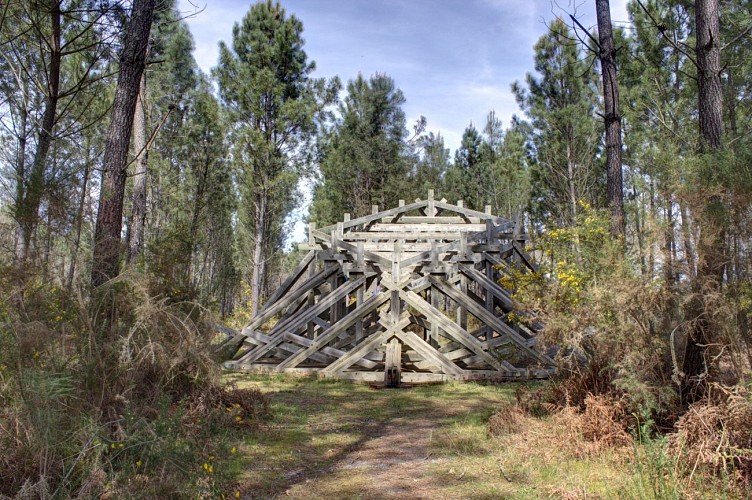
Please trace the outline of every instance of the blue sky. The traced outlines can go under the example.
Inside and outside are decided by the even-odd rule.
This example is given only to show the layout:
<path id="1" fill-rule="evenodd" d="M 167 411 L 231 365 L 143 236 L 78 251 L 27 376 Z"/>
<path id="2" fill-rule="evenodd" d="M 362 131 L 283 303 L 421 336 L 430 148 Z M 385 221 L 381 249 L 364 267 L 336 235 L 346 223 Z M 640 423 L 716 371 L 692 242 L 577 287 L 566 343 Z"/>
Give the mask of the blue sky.
<path id="1" fill-rule="evenodd" d="M 564 0 L 555 3 L 545 0 L 288 0 L 281 2 L 289 14 L 294 14 L 303 22 L 306 53 L 317 65 L 316 77 L 340 76 L 344 84 L 360 72 L 366 77 L 378 72 L 390 75 L 405 95 L 407 101 L 404 107 L 410 126 L 421 114 L 428 119 L 428 131 L 440 132 L 453 152 L 458 146 L 464 129 L 471 121 L 481 128 L 490 109 L 507 124 L 513 114 L 520 114 L 509 86 L 516 80 L 523 80 L 533 66 L 533 45 L 546 31 L 546 24 L 559 15 L 568 20 L 567 12 L 575 12 L 585 26 L 595 25 L 594 1 L 572 3 Z M 219 41 L 231 41 L 232 26 L 246 14 L 252 2 L 233 0 L 178 0 L 179 9 L 185 14 L 204 8 L 202 12 L 186 19 L 196 42 L 195 58 L 206 73 L 217 63 Z M 612 20 L 620 25 L 627 20 L 626 0 L 612 0 Z"/>
<path id="2" fill-rule="evenodd" d="M 441 133 L 452 152 L 459 146 L 464 129 L 471 121 L 481 130 L 491 109 L 508 125 L 513 114 L 521 114 L 509 86 L 533 70 L 533 45 L 546 31 L 546 25 L 558 15 L 568 20 L 568 13 L 575 13 L 582 24 L 590 29 L 595 23 L 594 0 L 572 2 L 544 0 L 287 0 L 281 2 L 288 14 L 295 14 L 304 24 L 305 51 L 317 66 L 315 77 L 339 76 L 344 84 L 360 72 L 366 77 L 378 72 L 390 75 L 406 97 L 405 109 L 409 127 L 422 115 L 428 119 L 427 131 Z M 196 47 L 194 55 L 200 67 L 207 73 L 217 62 L 219 41 L 231 42 L 233 24 L 241 20 L 253 3 L 246 0 L 177 0 L 183 16 L 202 9 L 200 13 L 186 19 L 194 36 Z M 300 185 L 304 203 L 288 219 L 292 227 L 288 242 L 305 240 L 305 227 L 302 221 L 310 203 L 310 186 L 305 181 Z M 612 22 L 622 25 L 627 21 L 626 0 L 611 0 Z"/>

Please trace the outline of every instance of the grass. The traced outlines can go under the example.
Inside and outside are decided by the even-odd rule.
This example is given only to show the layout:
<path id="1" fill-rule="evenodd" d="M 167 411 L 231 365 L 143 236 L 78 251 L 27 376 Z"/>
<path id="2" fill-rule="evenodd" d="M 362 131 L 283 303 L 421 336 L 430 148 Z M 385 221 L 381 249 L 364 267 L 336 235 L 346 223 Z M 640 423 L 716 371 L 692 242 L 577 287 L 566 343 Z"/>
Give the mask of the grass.
<path id="1" fill-rule="evenodd" d="M 660 443 L 655 442 L 619 448 L 599 447 L 583 441 L 565 415 L 538 419 L 526 415 L 519 423 L 517 431 L 494 437 L 488 433 L 488 419 L 494 412 L 514 399 L 515 384 L 487 385 L 472 383 L 452 383 L 395 390 L 385 390 L 339 381 L 232 374 L 226 376 L 239 387 L 254 387 L 269 395 L 274 416 L 261 430 L 248 435 L 239 451 L 239 489 L 242 498 L 268 498 L 280 495 L 292 498 L 472 498 L 476 499 L 583 498 L 713 498 L 713 486 L 696 480 L 691 489 L 681 487 L 674 464 L 662 454 Z"/>

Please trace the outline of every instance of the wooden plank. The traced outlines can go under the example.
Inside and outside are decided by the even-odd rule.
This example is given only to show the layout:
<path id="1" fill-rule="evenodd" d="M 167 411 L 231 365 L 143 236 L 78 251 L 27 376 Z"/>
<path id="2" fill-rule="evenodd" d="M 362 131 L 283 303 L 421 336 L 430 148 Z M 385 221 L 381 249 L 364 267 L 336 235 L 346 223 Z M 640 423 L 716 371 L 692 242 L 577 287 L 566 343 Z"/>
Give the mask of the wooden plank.
<path id="1" fill-rule="evenodd" d="M 425 207 L 428 203 L 425 201 L 419 201 L 402 207 L 398 207 L 373 214 L 354 219 L 343 223 L 343 228 L 346 229 L 361 225 L 368 224 L 384 217 L 396 215 Z M 321 232 L 330 232 L 336 228 L 336 223 L 335 225 L 327 226 L 320 229 Z"/>
<path id="2" fill-rule="evenodd" d="M 394 224 L 390 223 L 378 223 L 371 226 L 369 232 L 407 233 L 418 232 L 422 233 L 427 232 L 439 233 L 442 232 L 448 233 L 463 232 L 476 232 L 485 231 L 487 225 L 483 224 L 462 223 L 454 224 L 412 224 L 398 223 Z"/>
<path id="3" fill-rule="evenodd" d="M 450 232 L 412 232 L 408 231 L 400 232 L 387 232 L 383 231 L 379 232 L 374 231 L 372 232 L 345 232 L 342 238 L 346 241 L 355 241 L 359 240 L 370 241 L 374 241 L 379 239 L 384 240 L 390 240 L 399 239 L 407 241 L 434 239 L 438 240 L 453 241 L 460 239 L 462 233 L 458 231 Z"/>
<path id="4" fill-rule="evenodd" d="M 402 224 L 465 224 L 468 222 L 461 217 L 457 216 L 403 216 L 399 219 Z M 473 217 L 469 219 L 471 224 L 480 224 L 481 222 L 480 218 Z"/>
<path id="5" fill-rule="evenodd" d="M 514 227 L 514 222 L 510 220 L 498 217 L 474 210 L 438 201 L 435 202 L 435 206 L 445 211 L 461 214 L 468 218 L 472 217 L 476 217 L 483 221 L 490 220 L 504 228 L 504 230 L 513 231 Z"/>
<path id="6" fill-rule="evenodd" d="M 388 299 L 388 295 L 383 292 L 368 299 L 359 307 L 354 310 L 328 329 L 322 332 L 309 347 L 292 356 L 283 362 L 280 366 L 281 368 L 294 367 L 305 360 L 309 356 L 320 349 L 348 328 L 355 324 L 356 321 L 377 308 L 384 303 Z"/>
<path id="7" fill-rule="evenodd" d="M 259 312 L 262 313 L 279 300 L 298 280 L 302 276 L 303 272 L 307 270 L 309 265 L 315 259 L 315 252 L 310 250 L 301 261 L 290 273 L 287 277 L 272 295 L 266 302 Z"/>
<path id="8" fill-rule="evenodd" d="M 247 337 L 256 341 L 260 345 L 264 345 L 270 342 L 272 340 L 269 336 L 257 331 L 251 331 L 246 334 Z M 290 354 L 293 354 L 301 350 L 301 347 L 288 342 L 282 342 L 277 345 L 277 349 L 282 350 Z M 332 356 L 326 356 L 326 355 L 317 353 L 317 357 L 310 357 L 314 360 L 324 364 L 328 364 L 332 362 Z"/>
<path id="9" fill-rule="evenodd" d="M 281 330 L 296 331 L 328 308 L 342 298 L 362 284 L 366 281 L 366 276 L 359 279 L 345 284 L 324 298 L 313 307 L 303 311 L 299 314 L 280 325 L 276 325 L 269 334 L 279 333 Z M 258 359 L 284 339 L 283 335 L 274 335 L 271 342 L 264 346 L 260 346 L 246 354 L 237 361 L 241 362 L 252 362 Z"/>
<path id="10" fill-rule="evenodd" d="M 492 356 L 484 350 L 480 341 L 446 317 L 443 313 L 426 302 L 419 296 L 413 292 L 401 292 L 402 295 L 406 302 L 421 312 L 430 321 L 434 321 L 452 338 L 483 358 L 488 364 L 494 368 L 501 370 L 502 368 L 499 362 Z"/>
<path id="11" fill-rule="evenodd" d="M 299 344 L 305 347 L 310 347 L 314 341 L 289 332 L 284 332 L 285 338 L 291 342 Z M 333 358 L 339 358 L 346 354 L 346 351 L 327 346 L 322 348 L 319 352 L 327 355 Z M 375 368 L 378 364 L 366 357 L 355 362 L 359 365 L 369 369 Z M 316 353 L 310 357 L 315 360 L 318 353 Z M 330 363 L 332 361 L 327 359 L 326 363 Z"/>
<path id="12" fill-rule="evenodd" d="M 396 338 L 392 338 L 387 345 L 385 360 L 384 375 L 384 383 L 386 387 L 394 388 L 398 388 L 400 384 L 401 364 L 401 346 L 400 341 Z"/>
<path id="13" fill-rule="evenodd" d="M 538 268 L 536 264 L 532 262 L 532 260 L 528 254 L 524 251 L 520 245 L 516 243 L 513 243 L 513 247 L 515 251 L 520 257 L 525 265 L 533 272 L 537 272 Z"/>
<path id="14" fill-rule="evenodd" d="M 394 325 L 382 332 L 371 336 L 365 339 L 359 344 L 345 355 L 328 366 L 323 371 L 326 373 L 332 373 L 346 370 L 358 360 L 362 358 L 380 344 L 386 341 L 408 325 L 410 321 L 408 316 L 405 314 L 398 323 Z"/>
<path id="15" fill-rule="evenodd" d="M 437 279 L 432 277 L 430 279 L 431 283 L 456 302 L 465 306 L 474 315 L 492 329 L 502 335 L 506 335 L 521 349 L 535 359 L 551 366 L 555 366 L 555 362 L 549 357 L 544 354 L 540 353 L 528 346 L 527 341 L 518 333 L 498 318 L 473 301 L 457 292 L 454 288 L 443 283 Z"/>
<path id="16" fill-rule="evenodd" d="M 477 283 L 486 291 L 499 300 L 502 304 L 506 313 L 514 309 L 514 304 L 509 294 L 494 281 L 468 265 L 463 264 L 459 264 L 458 269 L 461 273 Z"/>
<path id="17" fill-rule="evenodd" d="M 398 338 L 417 352 L 427 360 L 434 364 L 441 372 L 452 375 L 460 375 L 463 370 L 426 342 L 414 333 L 409 331 L 402 331 L 397 334 Z"/>
<path id="18" fill-rule="evenodd" d="M 242 329 L 255 330 L 289 305 L 310 291 L 324 283 L 325 279 L 338 270 L 334 266 L 327 269 L 323 269 L 311 278 L 304 284 L 283 298 L 277 301 L 267 309 L 258 314 L 257 316 L 251 319 L 250 323 Z"/>

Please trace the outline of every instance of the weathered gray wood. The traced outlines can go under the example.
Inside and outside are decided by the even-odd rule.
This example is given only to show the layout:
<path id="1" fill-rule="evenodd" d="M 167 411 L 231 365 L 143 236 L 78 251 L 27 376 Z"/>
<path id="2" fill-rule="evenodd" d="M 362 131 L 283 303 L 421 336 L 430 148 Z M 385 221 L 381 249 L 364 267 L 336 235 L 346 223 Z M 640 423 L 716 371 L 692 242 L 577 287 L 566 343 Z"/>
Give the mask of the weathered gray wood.
<path id="1" fill-rule="evenodd" d="M 357 280 L 347 283 L 324 298 L 313 307 L 300 312 L 301 313 L 282 324 L 275 325 L 270 334 L 278 333 L 283 330 L 296 331 L 328 308 L 333 304 L 365 282 L 366 276 Z M 258 359 L 284 339 L 283 335 L 275 335 L 269 343 L 252 350 L 239 359 L 238 362 L 252 362 Z"/>
<path id="2" fill-rule="evenodd" d="M 386 387 L 392 388 L 396 388 L 400 386 L 401 364 L 401 344 L 397 338 L 392 338 L 387 344 L 384 372 L 384 383 Z"/>
<path id="3" fill-rule="evenodd" d="M 397 324 L 392 326 L 381 333 L 375 334 L 364 340 L 344 356 L 340 358 L 322 370 L 326 373 L 333 373 L 343 371 L 350 367 L 358 360 L 364 357 L 369 352 L 374 349 L 380 344 L 385 342 L 391 337 L 404 328 L 409 324 L 409 319 L 406 314 Z"/>
<path id="4" fill-rule="evenodd" d="M 254 330 L 258 328 L 275 315 L 304 295 L 310 291 L 324 283 L 325 279 L 338 271 L 333 267 L 328 269 L 324 269 L 315 275 L 303 285 L 293 291 L 285 297 L 278 300 L 266 310 L 262 310 L 258 315 L 253 318 L 249 324 L 243 329 Z"/>
<path id="5" fill-rule="evenodd" d="M 344 229 L 355 227 L 355 226 L 368 224 L 384 217 L 391 216 L 416 210 L 425 207 L 427 204 L 426 200 L 410 204 L 401 207 L 398 207 L 373 214 L 354 219 L 351 220 L 343 224 Z M 327 226 L 320 229 L 321 232 L 330 232 L 336 228 L 336 223 L 335 225 Z"/>
<path id="6" fill-rule="evenodd" d="M 284 280 L 280 286 L 266 302 L 259 312 L 262 313 L 278 301 L 283 295 L 289 291 L 291 287 L 295 285 L 299 279 L 308 268 L 309 264 L 314 261 L 315 255 L 315 251 L 310 251 L 292 271 L 288 277 Z"/>
<path id="7" fill-rule="evenodd" d="M 313 353 L 319 350 L 345 330 L 351 326 L 361 317 L 369 313 L 377 308 L 387 300 L 388 296 L 384 293 L 373 296 L 364 302 L 364 304 L 354 310 L 328 329 L 320 334 L 312 344 L 307 348 L 292 356 L 280 365 L 281 368 L 295 367 Z"/>
<path id="8" fill-rule="evenodd" d="M 250 328 L 245 341 L 256 345 L 240 356 L 240 365 L 294 374 L 305 373 L 364 381 L 394 380 L 394 368 L 399 367 L 404 380 L 432 380 L 465 379 L 471 377 L 509 379 L 530 375 L 491 355 L 489 351 L 509 342 L 534 359 L 539 359 L 519 345 L 520 339 L 530 349 L 531 338 L 495 316 L 496 304 L 507 312 L 513 305 L 508 293 L 495 282 L 493 266 L 523 252 L 521 244 L 524 238 L 517 225 L 502 218 L 468 209 L 461 203 L 450 205 L 429 193 L 428 199 L 381 212 L 374 206 L 371 215 L 354 219 L 345 214 L 343 222 L 317 230 L 314 224 L 309 226 L 309 264 L 302 263 L 265 305 L 263 317 L 253 318 L 249 326 L 257 327 L 275 315 L 266 316 L 266 309 L 275 309 L 284 316 L 266 334 Z M 483 324 L 473 332 L 467 331 L 467 313 L 472 313 Z M 322 272 L 314 273 L 316 261 L 333 271 L 322 279 Z M 411 322 L 424 330 L 418 335 L 404 329 Z M 459 326 L 446 316 L 454 313 L 456 303 Z M 300 369 L 298 365 L 304 363 L 321 367 Z M 443 373 L 411 373 L 416 369 Z M 309 270 L 306 281 L 301 282 L 307 266 Z M 394 355 L 398 344 L 402 357 Z M 388 347 L 383 343 L 392 339 Z"/>
<path id="9" fill-rule="evenodd" d="M 461 264 L 457 267 L 461 273 L 476 282 L 488 293 L 492 296 L 497 298 L 503 305 L 503 309 L 507 312 L 514 310 L 514 304 L 511 298 L 505 290 L 492 280 L 475 269 L 467 265 Z"/>
<path id="10" fill-rule="evenodd" d="M 438 233 L 473 232 L 484 231 L 487 225 L 483 224 L 462 223 L 450 224 L 441 224 L 437 223 L 431 224 L 407 224 L 402 222 L 400 223 L 379 223 L 372 225 L 369 232 L 373 232 L 378 233 L 382 232 L 391 233 Z M 346 235 L 353 233 L 344 233 Z"/>
<path id="11" fill-rule="evenodd" d="M 396 335 L 400 340 L 411 347 L 442 372 L 451 375 L 460 375 L 463 370 L 434 348 L 412 332 L 408 331 L 401 331 Z"/>
<path id="12" fill-rule="evenodd" d="M 312 347 L 313 341 L 304 337 L 287 332 L 284 333 L 285 338 L 291 342 L 299 344 L 304 347 Z M 336 348 L 327 346 L 320 349 L 320 352 L 334 358 L 339 358 L 345 355 L 347 352 Z M 365 368 L 372 369 L 379 365 L 372 360 L 367 359 L 366 357 L 355 362 Z M 309 357 L 312 359 L 317 359 L 319 353 L 315 353 Z M 332 360 L 327 360 L 328 364 Z"/>
<path id="13" fill-rule="evenodd" d="M 483 349 L 481 342 L 449 319 L 439 310 L 434 308 L 413 292 L 402 292 L 402 296 L 407 303 L 417 309 L 426 316 L 428 320 L 437 322 L 438 326 L 442 329 L 455 340 L 483 358 L 489 365 L 497 369 L 501 369 L 500 363 Z"/>
<path id="14" fill-rule="evenodd" d="M 555 366 L 555 362 L 549 357 L 539 352 L 527 345 L 527 341 L 518 333 L 504 323 L 498 318 L 488 312 L 484 308 L 468 298 L 458 293 L 454 288 L 446 285 L 436 278 L 430 277 L 431 283 L 456 302 L 461 303 L 474 315 L 491 327 L 495 331 L 500 334 L 508 336 L 518 347 L 531 356 L 541 362 L 551 366 Z"/>

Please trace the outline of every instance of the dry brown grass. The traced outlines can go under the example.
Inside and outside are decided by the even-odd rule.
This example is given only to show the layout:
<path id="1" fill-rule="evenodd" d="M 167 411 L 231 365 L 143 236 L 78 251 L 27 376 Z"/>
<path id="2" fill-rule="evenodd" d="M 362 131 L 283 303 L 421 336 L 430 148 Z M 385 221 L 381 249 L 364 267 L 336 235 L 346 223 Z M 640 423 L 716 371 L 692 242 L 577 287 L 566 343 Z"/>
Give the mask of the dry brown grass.
<path id="1" fill-rule="evenodd" d="M 709 390 L 709 397 L 689 408 L 676 424 L 676 432 L 669 437 L 670 449 L 691 467 L 692 473 L 710 471 L 718 475 L 725 475 L 733 483 L 742 488 L 749 488 L 752 483 L 752 393 L 743 386 L 726 387 L 714 383 Z"/>

